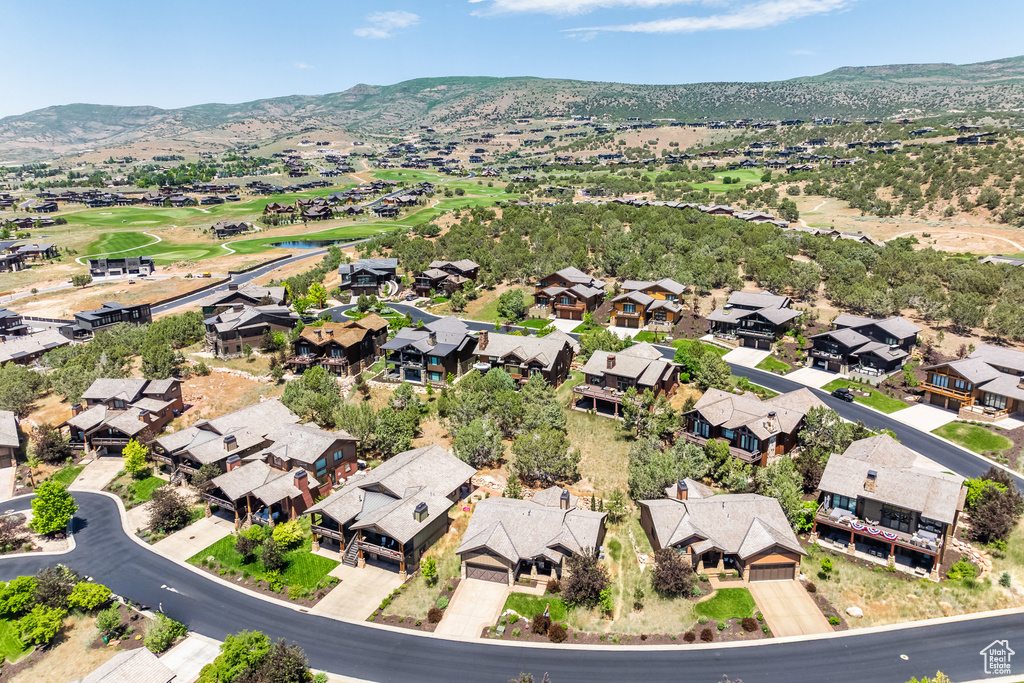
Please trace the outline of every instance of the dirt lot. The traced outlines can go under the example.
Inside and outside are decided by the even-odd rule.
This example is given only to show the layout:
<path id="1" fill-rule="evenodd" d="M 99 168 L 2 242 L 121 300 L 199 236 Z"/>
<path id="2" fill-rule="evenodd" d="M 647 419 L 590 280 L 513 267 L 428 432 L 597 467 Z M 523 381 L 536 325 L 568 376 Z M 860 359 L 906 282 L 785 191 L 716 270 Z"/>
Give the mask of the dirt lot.
<path id="1" fill-rule="evenodd" d="M 103 303 L 113 301 L 124 304 L 151 303 L 173 296 L 194 291 L 210 282 L 201 278 L 193 278 L 187 279 L 175 277 L 156 280 L 136 280 L 134 285 L 128 284 L 127 280 L 116 282 L 91 284 L 84 288 L 64 290 L 40 294 L 16 300 L 10 307 L 21 314 L 42 317 L 69 318 L 77 312 L 101 307 Z"/>
<path id="2" fill-rule="evenodd" d="M 279 397 L 283 392 L 284 385 L 257 381 L 229 373 L 214 372 L 205 377 L 193 376 L 182 383 L 182 392 L 186 410 L 178 419 L 172 422 L 168 431 L 185 428 L 202 419 L 211 419 L 256 403 L 264 397 Z"/>

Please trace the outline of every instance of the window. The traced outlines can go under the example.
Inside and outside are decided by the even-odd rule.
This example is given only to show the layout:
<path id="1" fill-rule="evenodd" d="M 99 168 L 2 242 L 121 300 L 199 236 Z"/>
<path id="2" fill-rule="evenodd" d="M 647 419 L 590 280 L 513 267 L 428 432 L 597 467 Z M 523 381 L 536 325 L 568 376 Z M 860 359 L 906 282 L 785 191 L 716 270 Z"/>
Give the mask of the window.
<path id="1" fill-rule="evenodd" d="M 439 357 L 434 356 L 430 356 L 429 359 L 429 364 L 434 365 L 442 365 L 442 359 Z"/>
<path id="2" fill-rule="evenodd" d="M 351 463 L 346 463 L 345 466 L 345 472 L 347 473 L 351 472 Z"/>
<path id="3" fill-rule="evenodd" d="M 944 375 L 936 374 L 931 374 L 931 383 L 935 386 L 941 388 L 949 388 L 949 377 Z"/>
<path id="4" fill-rule="evenodd" d="M 1001 395 L 989 392 L 985 392 L 983 402 L 986 407 L 1001 410 L 1006 409 L 1007 402 L 1007 398 Z"/>
<path id="5" fill-rule="evenodd" d="M 759 448 L 759 440 L 747 434 L 741 434 L 739 440 L 739 446 L 740 448 L 749 452 L 756 452 Z"/>
<path id="6" fill-rule="evenodd" d="M 566 296 L 563 296 L 559 298 L 559 304 L 564 305 L 572 305 L 572 302 L 570 298 Z"/>
<path id="7" fill-rule="evenodd" d="M 344 455 L 343 450 L 337 450 L 333 455 L 333 460 L 336 462 L 344 459 Z"/>
<path id="8" fill-rule="evenodd" d="M 837 495 L 833 495 L 833 508 L 844 509 L 851 512 L 855 512 L 856 508 L 856 498 L 852 498 L 847 496 Z"/>
<path id="9" fill-rule="evenodd" d="M 942 522 L 921 516 L 918 521 L 918 530 L 922 530 L 931 532 L 941 536 L 944 532 L 944 525 Z"/>
<path id="10" fill-rule="evenodd" d="M 710 424 L 705 422 L 699 421 L 694 422 L 694 430 L 696 434 L 705 438 L 709 438 L 710 434 Z"/>
<path id="11" fill-rule="evenodd" d="M 430 381 L 434 382 L 438 382 L 443 381 L 443 373 L 434 371 L 430 371 L 432 372 L 428 372 L 428 377 Z"/>
<path id="12" fill-rule="evenodd" d="M 343 358 L 343 350 L 336 347 L 332 347 L 331 352 L 331 358 Z"/>
<path id="13" fill-rule="evenodd" d="M 735 437 L 735 431 L 730 429 L 722 428 L 721 433 L 722 438 L 732 441 Z"/>
<path id="14" fill-rule="evenodd" d="M 677 300 L 677 296 L 673 294 L 666 294 L 665 299 L 666 300 L 672 302 L 676 301 Z"/>
<path id="15" fill-rule="evenodd" d="M 121 400 L 116 400 L 115 399 L 114 404 L 115 409 L 124 409 L 124 402 Z"/>
<path id="16" fill-rule="evenodd" d="M 635 304 L 629 303 L 623 305 L 623 312 L 625 313 L 632 314 L 636 312 Z"/>
<path id="17" fill-rule="evenodd" d="M 910 523 L 912 514 L 909 510 L 895 506 L 886 504 L 882 507 L 880 524 L 888 528 L 904 532 L 909 533 L 910 529 Z"/>
<path id="18" fill-rule="evenodd" d="M 617 387 L 618 391 L 624 392 L 633 386 L 633 381 L 629 378 L 617 377 Z"/>

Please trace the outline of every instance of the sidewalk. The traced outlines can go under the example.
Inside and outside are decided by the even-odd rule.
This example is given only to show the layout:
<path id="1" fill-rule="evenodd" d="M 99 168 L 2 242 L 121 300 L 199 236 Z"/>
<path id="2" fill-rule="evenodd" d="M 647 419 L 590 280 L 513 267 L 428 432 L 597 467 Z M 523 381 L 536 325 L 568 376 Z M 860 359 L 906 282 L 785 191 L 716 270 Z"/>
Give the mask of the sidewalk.
<path id="1" fill-rule="evenodd" d="M 212 544 L 231 534 L 234 530 L 233 524 L 226 520 L 213 516 L 203 518 L 179 531 L 170 535 L 151 546 L 154 551 L 163 556 L 178 562 L 184 562 Z"/>

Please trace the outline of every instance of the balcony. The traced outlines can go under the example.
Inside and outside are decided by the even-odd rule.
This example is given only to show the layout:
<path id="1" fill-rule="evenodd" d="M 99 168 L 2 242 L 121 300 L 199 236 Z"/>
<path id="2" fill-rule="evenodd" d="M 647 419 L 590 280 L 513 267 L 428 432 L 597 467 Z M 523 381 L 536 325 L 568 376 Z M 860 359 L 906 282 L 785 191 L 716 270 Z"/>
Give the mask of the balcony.
<path id="1" fill-rule="evenodd" d="M 117 446 L 126 446 L 130 439 L 123 437 L 111 437 L 93 437 L 89 440 L 92 447 Z"/>
<path id="2" fill-rule="evenodd" d="M 398 562 L 404 561 L 404 557 L 401 552 L 394 550 L 362 540 L 356 541 L 358 549 L 366 553 L 372 554 Z"/>
<path id="3" fill-rule="evenodd" d="M 573 387 L 573 394 L 579 397 L 594 399 L 617 403 L 621 403 L 622 399 L 623 393 L 611 387 L 607 387 L 584 384 Z"/>
<path id="4" fill-rule="evenodd" d="M 720 437 L 710 437 L 725 441 L 729 444 L 730 454 L 744 462 L 750 464 L 760 464 L 762 457 L 761 451 L 753 452 L 747 451 L 736 447 L 726 440 Z M 687 431 L 682 434 L 686 440 L 699 446 L 703 447 L 709 439 Z"/>
<path id="5" fill-rule="evenodd" d="M 201 492 L 200 496 L 209 503 L 213 505 L 217 505 L 226 510 L 234 511 L 235 507 L 234 503 L 223 498 L 219 497 L 207 492 Z"/>
<path id="6" fill-rule="evenodd" d="M 969 404 L 973 404 L 974 399 L 972 392 L 959 390 L 952 388 L 939 386 L 928 381 L 924 381 L 921 385 L 923 390 L 954 398 Z"/>
<path id="7" fill-rule="evenodd" d="M 293 356 L 288 359 L 286 365 L 309 366 L 315 363 L 318 357 L 311 355 L 300 355 L 298 356 Z"/>
<path id="8" fill-rule="evenodd" d="M 811 357 L 840 362 L 844 361 L 844 356 L 841 354 L 815 348 L 813 348 L 808 352 Z"/>
<path id="9" fill-rule="evenodd" d="M 336 540 L 340 542 L 344 542 L 344 537 L 342 532 L 328 527 L 316 524 L 311 524 L 311 533 Z"/>
<path id="10" fill-rule="evenodd" d="M 944 543 L 942 536 L 925 531 L 913 534 L 891 529 L 859 519 L 852 512 L 839 508 L 826 508 L 823 503 L 816 512 L 815 521 L 831 527 L 850 531 L 863 537 L 873 539 L 883 543 L 893 544 L 916 551 L 936 556 Z"/>
<path id="11" fill-rule="evenodd" d="M 770 340 L 774 341 L 776 337 L 775 330 L 767 331 L 759 329 L 745 328 L 740 327 L 735 330 L 735 334 L 739 336 L 756 338 Z"/>

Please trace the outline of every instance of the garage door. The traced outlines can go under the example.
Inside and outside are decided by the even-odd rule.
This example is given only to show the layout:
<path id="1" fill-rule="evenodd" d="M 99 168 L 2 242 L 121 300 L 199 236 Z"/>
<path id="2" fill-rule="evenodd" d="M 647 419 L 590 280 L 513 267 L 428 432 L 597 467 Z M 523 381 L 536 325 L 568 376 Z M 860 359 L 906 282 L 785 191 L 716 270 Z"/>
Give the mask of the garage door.
<path id="1" fill-rule="evenodd" d="M 756 348 L 756 339 L 749 337 L 744 337 L 742 346 L 752 348 Z"/>
<path id="2" fill-rule="evenodd" d="M 621 326 L 628 328 L 639 328 L 639 320 L 636 318 L 621 318 Z"/>
<path id="3" fill-rule="evenodd" d="M 764 350 L 771 350 L 771 341 L 767 340 L 757 340 L 757 348 Z"/>
<path id="4" fill-rule="evenodd" d="M 767 581 L 792 580 L 794 577 L 795 563 L 780 563 L 778 564 L 766 564 L 754 565 L 749 568 L 749 581 Z"/>
<path id="5" fill-rule="evenodd" d="M 499 583 L 508 583 L 508 571 L 503 569 L 498 570 L 487 567 L 467 563 L 467 578 L 494 582 Z"/>
<path id="6" fill-rule="evenodd" d="M 832 361 L 834 362 L 829 362 L 827 366 L 827 370 L 838 373 L 841 371 L 841 363 Z"/>
<path id="7" fill-rule="evenodd" d="M 932 393 L 931 398 L 931 403 L 936 406 L 945 407 L 946 403 L 946 397 L 940 394 L 936 393 Z"/>

